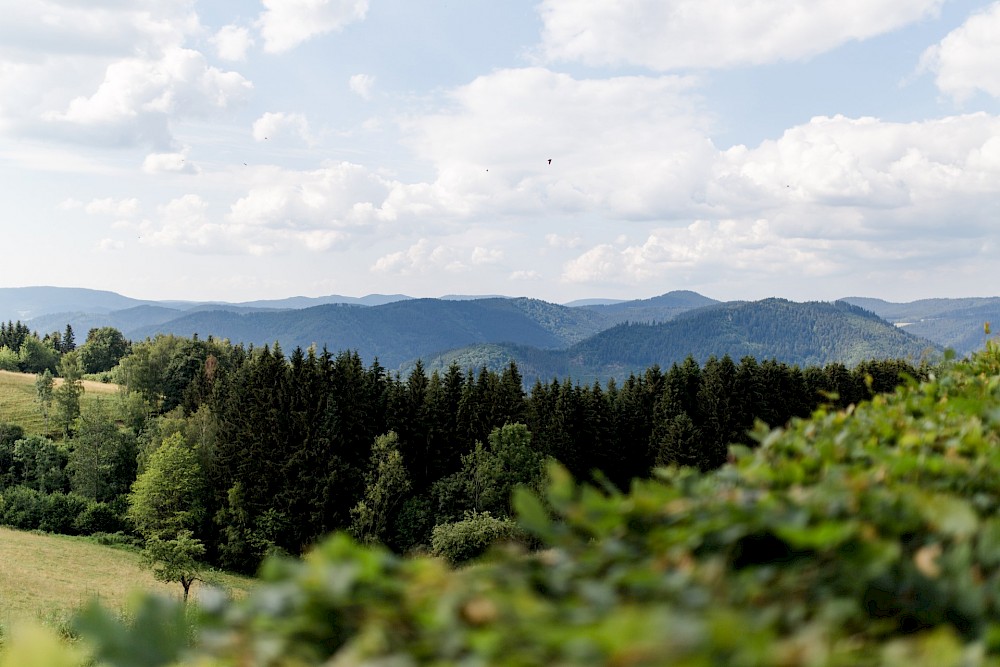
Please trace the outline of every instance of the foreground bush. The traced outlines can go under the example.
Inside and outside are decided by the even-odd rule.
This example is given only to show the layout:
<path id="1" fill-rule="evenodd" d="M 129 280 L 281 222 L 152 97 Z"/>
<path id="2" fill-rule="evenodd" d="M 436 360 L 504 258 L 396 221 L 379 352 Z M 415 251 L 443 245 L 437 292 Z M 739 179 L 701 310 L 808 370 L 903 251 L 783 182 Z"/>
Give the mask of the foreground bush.
<path id="1" fill-rule="evenodd" d="M 514 520 L 493 517 L 490 512 L 468 512 L 462 521 L 436 525 L 432 530 L 431 554 L 447 559 L 452 564 L 461 563 L 483 555 L 492 545 L 517 541 L 524 542 L 526 536 Z"/>
<path id="2" fill-rule="evenodd" d="M 562 665 L 1000 665 L 1000 353 L 991 344 L 985 352 L 930 379 L 846 412 L 820 412 L 783 430 L 758 432 L 758 449 L 733 448 L 730 465 L 707 475 L 692 469 L 663 469 L 654 480 L 637 481 L 627 494 L 576 484 L 562 468 L 552 467 L 547 492 L 542 500 L 523 490 L 515 498 L 520 526 L 547 546 L 536 554 L 505 550 L 483 564 L 454 570 L 442 559 L 403 559 L 381 549 L 360 547 L 344 535 L 331 536 L 302 561 L 270 560 L 264 565 L 261 584 L 243 601 L 204 598 L 197 641 L 185 649 L 183 628 L 171 626 L 169 606 L 160 615 L 141 615 L 127 628 L 95 607 L 81 617 L 80 631 L 100 662 L 116 665 L 137 664 L 115 658 L 122 645 L 159 646 L 161 656 L 143 664 L 266 665 L 455 664 Z"/>

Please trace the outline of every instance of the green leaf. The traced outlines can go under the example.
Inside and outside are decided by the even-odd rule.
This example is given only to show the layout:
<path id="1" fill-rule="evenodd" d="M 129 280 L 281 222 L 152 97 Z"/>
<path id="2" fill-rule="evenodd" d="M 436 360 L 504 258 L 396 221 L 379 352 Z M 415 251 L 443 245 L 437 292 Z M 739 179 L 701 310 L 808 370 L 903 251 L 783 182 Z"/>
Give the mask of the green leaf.
<path id="1" fill-rule="evenodd" d="M 920 510 L 923 517 L 936 530 L 944 534 L 960 540 L 968 538 L 975 534 L 979 526 L 978 516 L 969 503 L 955 496 L 941 494 L 925 495 L 921 503 Z"/>
<path id="2" fill-rule="evenodd" d="M 528 532 L 543 539 L 550 539 L 553 534 L 552 522 L 548 512 L 538 497 L 531 491 L 524 487 L 517 487 L 514 492 L 513 499 L 513 505 L 520 525 Z"/>

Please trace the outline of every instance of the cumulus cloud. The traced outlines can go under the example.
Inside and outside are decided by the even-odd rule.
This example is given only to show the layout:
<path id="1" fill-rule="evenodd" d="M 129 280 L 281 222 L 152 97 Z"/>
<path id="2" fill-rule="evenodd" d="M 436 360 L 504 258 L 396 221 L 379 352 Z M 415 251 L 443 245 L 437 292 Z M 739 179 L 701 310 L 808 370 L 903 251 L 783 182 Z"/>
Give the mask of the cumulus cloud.
<path id="1" fill-rule="evenodd" d="M 197 170 L 193 164 L 187 161 L 187 156 L 185 152 L 171 152 L 167 153 L 153 153 L 149 154 L 144 158 L 142 166 L 143 172 L 151 174 L 166 173 L 181 173 L 188 174 L 197 173 Z"/>
<path id="2" fill-rule="evenodd" d="M 139 207 L 138 199 L 134 198 L 121 199 L 117 200 L 113 198 L 93 199 L 92 201 L 82 206 L 87 214 L 97 214 L 112 215 L 120 217 L 131 217 L 138 213 Z"/>
<path id="3" fill-rule="evenodd" d="M 211 39 L 217 54 L 221 59 L 229 61 L 242 61 L 246 59 L 247 52 L 254 42 L 247 27 L 231 24 L 220 29 Z"/>
<path id="4" fill-rule="evenodd" d="M 550 233 L 545 235 L 546 244 L 551 247 L 556 248 L 575 248 L 582 244 L 582 239 L 578 236 L 575 235 L 571 236 L 562 235 L 554 233 Z"/>
<path id="5" fill-rule="evenodd" d="M 540 68 L 495 71 L 451 92 L 451 107 L 436 114 L 410 119 L 404 124 L 408 142 L 417 154 L 433 163 L 438 173 L 432 190 L 421 194 L 437 197 L 437 206 L 458 216 L 500 210 L 523 213 L 535 211 L 596 212 L 620 218 L 640 218 L 649 215 L 651 204 L 658 215 L 680 201 L 682 210 L 690 207 L 691 193 L 699 188 L 716 152 L 706 136 L 706 119 L 692 90 L 696 80 L 685 77 L 621 77 L 604 80 L 582 80 Z"/>
<path id="6" fill-rule="evenodd" d="M 470 264 L 477 265 L 493 264 L 502 260 L 504 256 L 504 251 L 495 248 L 491 249 L 477 246 L 472 251 L 470 257 Z"/>
<path id="7" fill-rule="evenodd" d="M 309 129 L 308 121 L 303 114 L 279 112 L 266 112 L 261 117 L 254 121 L 252 129 L 253 136 L 256 141 L 274 140 L 281 138 L 291 138 L 308 143 L 312 141 Z"/>
<path id="8" fill-rule="evenodd" d="M 123 132 L 122 127 L 70 124 L 71 117 L 92 117 L 103 96 L 113 94 L 118 86 L 116 105 L 127 109 L 125 94 L 113 80 L 115 76 L 127 76 L 127 71 L 138 63 L 169 62 L 169 54 L 182 48 L 187 39 L 201 34 L 202 29 L 192 0 L 140 0 L 124 3 L 119 0 L 97 0 L 85 3 L 72 3 L 59 0 L 38 0 L 5 6 L 0 32 L 0 131 L 35 138 L 55 138 L 76 143 L 131 143 L 137 133 L 164 139 L 166 134 L 161 123 L 153 122 L 139 109 L 134 126 Z M 151 64 L 137 78 L 156 77 L 158 68 Z M 86 102 L 103 84 L 104 88 L 90 104 Z M 60 118 L 66 122 L 52 123 Z"/>
<path id="9" fill-rule="evenodd" d="M 744 219 L 713 221 L 700 220 L 680 228 L 655 229 L 642 243 L 623 247 L 606 244 L 597 245 L 564 264 L 561 276 L 562 281 L 569 283 L 635 285 L 666 280 L 684 282 L 691 277 L 725 273 L 742 274 L 745 278 L 752 274 L 772 274 L 824 276 L 834 274 L 841 266 L 833 260 L 835 247 L 830 242 L 789 237 L 779 233 L 769 221 Z"/>
<path id="10" fill-rule="evenodd" d="M 253 243 L 242 243 L 224 225 L 213 222 L 209 212 L 209 203 L 196 194 L 189 194 L 172 200 L 158 209 L 158 221 L 144 221 L 141 231 L 141 242 L 146 245 L 155 246 L 178 247 L 189 250 L 206 252 L 223 253 L 238 251 L 255 253 L 260 251 Z"/>
<path id="11" fill-rule="evenodd" d="M 256 187 L 232 206 L 229 217 L 232 221 L 257 227 L 290 230 L 308 230 L 330 228 L 344 229 L 363 226 L 393 217 L 393 212 L 384 205 L 393 184 L 370 172 L 362 166 L 344 162 L 308 172 L 275 172 L 269 184 Z"/>
<path id="12" fill-rule="evenodd" d="M 316 36 L 340 30 L 348 24 L 364 19 L 368 8 L 368 0 L 262 0 L 266 9 L 260 16 L 256 24 L 264 41 L 264 50 L 270 53 L 279 53 L 287 51 Z"/>
<path id="13" fill-rule="evenodd" d="M 111 252 L 125 249 L 125 244 L 123 241 L 109 238 L 105 238 L 97 241 L 96 248 L 102 252 Z"/>
<path id="14" fill-rule="evenodd" d="M 109 197 L 92 199 L 87 203 L 72 198 L 62 201 L 59 205 L 60 210 L 81 210 L 90 215 L 110 215 L 120 217 L 131 217 L 137 214 L 139 210 L 139 199 L 133 198 L 117 199 Z"/>
<path id="15" fill-rule="evenodd" d="M 541 52 L 547 60 L 577 61 L 592 65 L 637 65 L 663 71 L 681 68 L 704 68 L 743 66 L 807 58 L 832 49 L 848 41 L 866 39 L 936 14 L 945 0 L 777 0 L 734 3 L 728 0 L 626 0 L 615 2 L 600 0 L 544 0 L 539 7 L 544 26 Z"/>
<path id="16" fill-rule="evenodd" d="M 852 209 L 878 215 L 884 224 L 893 210 L 915 215 L 940 203 L 947 207 L 1000 194 L 1000 143 L 996 138 L 1000 128 L 1000 119 L 983 113 L 912 123 L 890 123 L 871 118 L 820 117 L 786 131 L 779 140 L 764 142 L 753 150 L 739 146 L 722 153 L 706 195 L 715 204 L 731 212 L 774 209 L 793 210 L 808 207 L 829 212 Z"/>
<path id="17" fill-rule="evenodd" d="M 375 80 L 372 76 L 365 74 L 357 74 L 350 77 L 349 82 L 349 86 L 350 90 L 362 98 L 366 100 L 370 99 Z"/>
<path id="18" fill-rule="evenodd" d="M 734 281 L 772 280 L 777 274 L 834 277 L 857 276 L 859 263 L 882 277 L 918 264 L 925 270 L 948 267 L 957 257 L 974 255 L 994 238 L 995 203 L 1000 193 L 1000 118 L 981 113 L 913 123 L 890 123 L 871 118 L 821 117 L 787 130 L 781 138 L 752 148 L 738 146 L 719 154 L 701 196 L 714 217 L 658 226 L 640 243 L 602 242 L 593 245 L 564 264 L 561 277 L 566 283 L 635 285 L 664 280 L 709 282 L 727 274 Z"/>
<path id="19" fill-rule="evenodd" d="M 378 258 L 370 269 L 374 272 L 404 276 L 435 271 L 444 271 L 450 273 L 468 272 L 477 266 L 495 263 L 504 257 L 502 251 L 494 249 L 490 250 L 479 246 L 471 248 L 432 243 L 425 237 L 405 250 L 394 252 Z"/>
<path id="20" fill-rule="evenodd" d="M 169 119 L 175 117 L 199 117 L 240 104 L 247 98 L 253 84 L 234 71 L 225 72 L 207 64 L 202 53 L 185 48 L 170 48 L 158 59 L 132 58 L 118 61 L 107 67 L 103 80 L 94 93 L 73 99 L 63 112 L 48 112 L 44 119 L 96 131 L 96 135 L 105 137 L 118 143 L 150 143 L 156 146 L 167 146 L 170 142 Z"/>
<path id="21" fill-rule="evenodd" d="M 56 59 L 64 55 L 116 57 L 137 48 L 148 54 L 182 44 L 186 37 L 201 31 L 201 26 L 192 0 L 136 0 L 128 2 L 117 0 L 93 0 L 83 3 L 54 0 L 33 0 L 29 2 L 9 3 L 4 8 L 4 19 L 0 24 L 0 55 L 5 59 L 33 61 L 40 60 L 34 54 L 45 54 Z"/>
<path id="22" fill-rule="evenodd" d="M 937 86 L 942 92 L 963 103 L 978 91 L 982 91 L 996 98 L 1000 98 L 1000 55 L 1000 2 L 995 2 L 987 8 L 971 16 L 958 28 L 949 33 L 942 41 L 926 50 L 921 58 L 920 69 L 934 73 Z"/>

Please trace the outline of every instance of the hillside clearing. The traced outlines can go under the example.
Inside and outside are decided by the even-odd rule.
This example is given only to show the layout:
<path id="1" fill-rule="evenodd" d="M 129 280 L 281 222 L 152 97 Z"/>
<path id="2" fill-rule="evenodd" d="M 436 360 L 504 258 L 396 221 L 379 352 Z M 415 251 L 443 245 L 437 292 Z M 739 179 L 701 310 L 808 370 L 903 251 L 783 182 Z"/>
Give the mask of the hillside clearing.
<path id="1" fill-rule="evenodd" d="M 127 606 L 130 596 L 137 591 L 155 592 L 180 599 L 182 590 L 179 584 L 168 585 L 155 580 L 150 572 L 140 564 L 140 556 L 137 552 L 100 545 L 82 538 L 17 531 L 0 526 L 0 626 L 8 626 L 10 622 L 25 619 L 57 620 L 64 618 L 92 598 L 98 598 L 106 608 L 121 609 Z M 227 573 L 212 572 L 210 576 L 214 583 L 239 595 L 249 589 L 252 580 Z M 196 583 L 193 592 L 196 597 L 200 584 Z"/>
<path id="2" fill-rule="evenodd" d="M 45 423 L 37 402 L 35 385 L 36 375 L 29 373 L 22 373 L 0 370 L 0 422 L 11 423 L 21 426 L 27 434 L 45 435 Z M 99 402 L 115 401 L 119 392 L 119 385 L 102 383 L 89 380 L 82 380 L 84 391 L 81 401 L 83 407 Z M 48 436 L 53 436 L 55 432 L 50 420 Z M 62 383 L 61 378 L 55 378 L 55 387 Z"/>

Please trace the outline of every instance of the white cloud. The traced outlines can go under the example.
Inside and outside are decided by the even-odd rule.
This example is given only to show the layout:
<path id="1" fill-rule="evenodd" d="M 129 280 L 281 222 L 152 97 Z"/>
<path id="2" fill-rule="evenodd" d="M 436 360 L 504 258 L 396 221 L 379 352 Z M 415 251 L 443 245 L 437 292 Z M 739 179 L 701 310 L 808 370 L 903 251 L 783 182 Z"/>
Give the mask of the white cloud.
<path id="1" fill-rule="evenodd" d="M 572 213 L 586 211 L 621 218 L 640 218 L 664 213 L 680 202 L 677 214 L 690 208 L 691 193 L 699 189 L 716 153 L 706 135 L 706 119 L 693 92 L 694 79 L 682 77 L 622 77 L 603 80 L 581 80 L 540 68 L 495 71 L 449 93 L 452 107 L 437 114 L 408 119 L 403 126 L 414 152 L 434 164 L 438 176 L 431 189 L 420 193 L 434 200 L 435 206 L 454 215 L 467 216 L 485 212 L 519 214 L 541 211 Z"/>
<path id="2" fill-rule="evenodd" d="M 350 90 L 365 100 L 370 100 L 375 81 L 374 77 L 366 74 L 357 74 L 350 77 L 349 82 L 349 86 Z"/>
<path id="3" fill-rule="evenodd" d="M 734 214 L 756 211 L 781 211 L 801 219 L 795 224 L 800 228 L 820 225 L 823 218 L 855 216 L 859 227 L 871 227 L 869 220 L 878 220 L 879 232 L 891 223 L 897 231 L 935 215 L 951 216 L 1000 194 L 1000 144 L 995 140 L 1000 130 L 1000 119 L 981 113 L 913 123 L 889 123 L 870 118 L 819 117 L 806 124 L 789 129 L 778 141 L 766 141 L 752 151 L 740 146 L 723 153 L 705 196 L 715 206 Z M 973 214 L 973 219 L 984 217 L 982 212 Z"/>
<path id="4" fill-rule="evenodd" d="M 258 141 L 273 140 L 290 137 L 308 143 L 312 141 L 309 129 L 308 121 L 303 114 L 279 112 L 266 112 L 261 117 L 254 121 L 252 131 L 254 139 Z"/>
<path id="5" fill-rule="evenodd" d="M 96 245 L 97 249 L 102 252 L 111 252 L 121 250 L 125 248 L 125 244 L 123 241 L 109 238 L 103 238 Z"/>
<path id="6" fill-rule="evenodd" d="M 470 263 L 474 265 L 480 265 L 493 264 L 501 261 L 504 257 L 504 251 L 495 248 L 489 249 L 477 245 L 472 251 L 470 258 Z"/>
<path id="7" fill-rule="evenodd" d="M 116 62 L 107 67 L 103 80 L 93 95 L 77 97 L 71 101 L 64 112 L 50 112 L 45 115 L 46 120 L 96 131 L 97 135 L 119 143 L 150 143 L 156 146 L 167 146 L 171 142 L 169 119 L 176 117 L 200 117 L 243 103 L 253 85 L 236 72 L 225 72 L 208 65 L 200 52 L 182 48 L 170 48 L 158 59 L 130 58 Z"/>
<path id="8" fill-rule="evenodd" d="M 109 128 L 72 126 L 67 123 L 54 124 L 43 120 L 62 117 L 68 120 L 69 106 L 75 99 L 79 107 L 103 85 L 114 87 L 108 76 L 124 75 L 129 63 L 162 61 L 181 48 L 187 39 L 200 35 L 202 29 L 192 0 L 137 0 L 125 3 L 118 0 L 99 0 L 83 3 L 45 0 L 10 4 L 5 10 L 0 25 L 0 107 L 0 129 L 5 133 L 26 137 L 54 138 L 71 143 L 129 143 L 138 128 L 122 133 Z M 147 135 L 165 137 L 162 126 L 144 128 Z M 118 104 L 126 104 L 119 90 Z M 151 66 L 144 74 L 153 74 Z"/>
<path id="9" fill-rule="evenodd" d="M 378 258 L 371 267 L 371 272 L 405 276 L 440 271 L 451 273 L 465 273 L 485 264 L 492 264 L 502 260 L 503 252 L 495 249 L 490 250 L 480 247 L 469 248 L 458 245 L 434 244 L 424 237 L 405 250 L 394 252 Z"/>
<path id="10" fill-rule="evenodd" d="M 682 68 L 731 67 L 802 59 L 828 51 L 846 42 L 869 38 L 936 14 L 945 0 L 770 0 L 766 2 L 734 2 L 726 0 L 543 0 L 539 9 L 544 25 L 541 52 L 549 60 L 578 61 L 592 65 L 638 65 L 661 71 Z"/>
<path id="11" fill-rule="evenodd" d="M 111 198 L 95 199 L 85 205 L 84 210 L 89 214 L 109 214 L 117 216 L 126 217 L 135 215 L 138 211 L 139 207 L 139 203 L 137 199 L 133 198 L 118 200 Z"/>
<path id="12" fill-rule="evenodd" d="M 149 154 L 144 158 L 142 166 L 142 171 L 149 174 L 166 173 L 183 173 L 188 174 L 197 173 L 197 170 L 193 164 L 187 161 L 187 156 L 186 152 L 172 152 L 168 153 L 153 153 Z"/>
<path id="13" fill-rule="evenodd" d="M 958 28 L 949 33 L 942 41 L 926 50 L 921 58 L 920 70 L 934 72 L 937 88 L 959 102 L 965 101 L 978 91 L 982 91 L 996 98 L 1000 98 L 1000 38 L 1000 2 L 995 2 L 987 8 L 971 16 Z"/>
<path id="14" fill-rule="evenodd" d="M 558 248 L 574 248 L 580 246 L 583 241 L 580 237 L 575 235 L 571 236 L 565 236 L 554 233 L 550 233 L 545 235 L 546 242 L 549 247 Z"/>
<path id="15" fill-rule="evenodd" d="M 56 59 L 64 55 L 116 57 L 136 50 L 146 54 L 158 53 L 164 49 L 181 45 L 187 36 L 196 34 L 202 29 L 192 0 L 134 0 L 129 2 L 92 0 L 85 3 L 59 0 L 33 0 L 29 2 L 7 3 L 4 7 L 4 19 L 0 24 L 0 59 L 40 60 L 30 54 L 45 54 Z"/>
<path id="16" fill-rule="evenodd" d="M 231 207 L 230 220 L 254 226 L 286 230 L 361 227 L 392 218 L 394 214 L 384 206 L 393 185 L 359 165 L 344 162 L 308 172 L 276 172 L 268 179 L 269 183 L 254 188 Z"/>
<path id="17" fill-rule="evenodd" d="M 287 51 L 316 36 L 340 30 L 350 23 L 364 19 L 368 8 L 368 0 L 262 0 L 266 9 L 260 16 L 257 22 L 257 26 L 264 41 L 264 50 L 270 53 L 279 53 Z"/>
<path id="18" fill-rule="evenodd" d="M 228 61 L 244 61 L 248 50 L 254 43 L 249 31 L 246 27 L 233 24 L 223 26 L 210 40 L 215 47 L 217 55 L 221 58 Z"/>
<path id="19" fill-rule="evenodd" d="M 157 220 L 145 220 L 140 226 L 140 241 L 144 246 L 178 248 L 192 253 L 220 255 L 238 254 L 258 256 L 269 254 L 275 250 L 276 242 L 281 240 L 274 235 L 247 229 L 245 225 L 217 221 L 219 216 L 212 214 L 210 202 L 196 194 L 187 194 L 172 200 L 158 209 Z"/>
<path id="20" fill-rule="evenodd" d="M 981 113 L 922 122 L 890 123 L 871 118 L 819 117 L 788 130 L 781 138 L 750 149 L 740 146 L 720 153 L 701 194 L 705 207 L 715 215 L 690 222 L 658 225 L 638 244 L 597 243 L 564 264 L 562 278 L 566 283 L 636 285 L 654 282 L 675 284 L 727 282 L 739 293 L 739 284 L 780 284 L 780 276 L 829 277 L 837 284 L 869 274 L 883 280 L 919 265 L 922 271 L 946 270 L 956 260 L 989 245 L 994 237 L 996 202 L 1000 196 L 1000 118 Z"/>
<path id="21" fill-rule="evenodd" d="M 835 244 L 825 241 L 788 237 L 778 232 L 767 220 L 744 220 L 696 221 L 682 228 L 655 229 L 641 244 L 618 248 L 609 244 L 597 245 L 564 265 L 561 279 L 566 283 L 636 285 L 666 281 L 672 284 L 684 283 L 693 279 L 704 282 L 725 274 L 742 275 L 746 281 L 752 275 L 801 275 L 822 276 L 834 274 L 841 266 L 830 258 L 836 255 Z"/>

